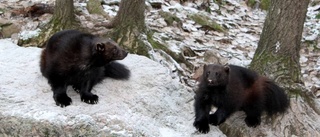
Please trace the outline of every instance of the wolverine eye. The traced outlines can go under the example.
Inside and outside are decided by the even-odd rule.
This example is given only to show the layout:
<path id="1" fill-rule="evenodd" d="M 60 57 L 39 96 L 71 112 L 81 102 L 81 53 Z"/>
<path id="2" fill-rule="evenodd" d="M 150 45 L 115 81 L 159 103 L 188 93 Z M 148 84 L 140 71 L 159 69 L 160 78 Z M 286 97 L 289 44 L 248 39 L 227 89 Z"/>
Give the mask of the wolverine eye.
<path id="1" fill-rule="evenodd" d="M 207 77 L 210 73 L 210 71 L 209 71 L 206 73 Z"/>

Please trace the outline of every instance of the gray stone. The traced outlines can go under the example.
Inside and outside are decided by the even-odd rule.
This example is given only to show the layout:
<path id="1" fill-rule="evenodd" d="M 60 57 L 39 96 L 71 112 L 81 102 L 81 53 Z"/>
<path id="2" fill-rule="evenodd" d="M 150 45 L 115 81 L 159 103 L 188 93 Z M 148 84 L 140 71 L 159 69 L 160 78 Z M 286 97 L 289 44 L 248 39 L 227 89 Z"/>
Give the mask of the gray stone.
<path id="1" fill-rule="evenodd" d="M 166 68 L 151 60 L 145 57 L 131 54 L 120 62 L 128 66 L 132 73 L 130 80 L 126 81 L 106 79 L 101 83 L 95 86 L 92 92 L 99 96 L 99 103 L 92 105 L 81 102 L 80 97 L 72 88 L 68 88 L 67 94 L 71 97 L 73 101 L 71 105 L 64 108 L 56 106 L 52 96 L 53 94 L 45 78 L 40 74 L 39 67 L 39 60 L 41 49 L 32 47 L 25 48 L 17 46 L 6 40 L 0 40 L 0 110 L 0 136 L 87 136 L 158 136 L 172 136 L 176 137 L 195 136 L 199 136 L 192 124 L 194 120 L 193 101 L 189 101 L 194 97 L 193 93 L 188 92 L 184 86 L 180 84 L 178 79 L 172 79 L 169 74 Z M 224 136 L 216 127 L 212 126 L 209 136 Z"/>

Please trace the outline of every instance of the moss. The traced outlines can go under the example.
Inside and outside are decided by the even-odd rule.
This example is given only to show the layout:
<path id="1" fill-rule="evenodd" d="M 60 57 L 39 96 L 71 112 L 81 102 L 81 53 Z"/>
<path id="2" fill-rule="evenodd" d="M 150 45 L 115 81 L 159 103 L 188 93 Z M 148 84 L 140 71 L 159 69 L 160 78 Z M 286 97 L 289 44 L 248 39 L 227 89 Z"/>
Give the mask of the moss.
<path id="1" fill-rule="evenodd" d="M 2 14 L 6 11 L 4 9 L 0 8 L 0 14 Z"/>
<path id="2" fill-rule="evenodd" d="M 316 19 L 320 19 L 320 13 L 318 13 L 315 17 Z"/>
<path id="3" fill-rule="evenodd" d="M 225 4 L 225 1 L 223 0 L 214 0 L 212 1 L 220 6 Z"/>
<path id="4" fill-rule="evenodd" d="M 149 58 L 150 58 L 149 53 L 148 54 L 149 50 L 142 40 L 141 40 L 137 38 L 135 43 L 137 44 L 136 51 L 137 49 L 137 54 L 145 56 Z"/>
<path id="5" fill-rule="evenodd" d="M 206 29 L 211 30 L 222 32 L 225 32 L 225 28 L 212 20 L 208 17 L 204 15 L 198 14 L 192 14 L 187 16 L 190 18 L 198 24 L 203 26 L 202 27 Z"/>
<path id="6" fill-rule="evenodd" d="M 264 10 L 268 10 L 268 9 L 270 5 L 270 0 L 261 0 L 260 7 L 260 8 Z"/>
<path id="7" fill-rule="evenodd" d="M 179 63 L 183 63 L 190 69 L 194 68 L 193 67 L 193 65 L 184 58 L 182 54 L 178 54 L 172 51 L 164 45 L 159 42 L 154 40 L 153 37 L 153 32 L 149 32 L 147 35 L 147 39 L 150 44 L 151 44 L 154 49 L 158 49 L 162 50 L 172 57 L 173 59 Z"/>
<path id="8" fill-rule="evenodd" d="M 160 17 L 163 17 L 168 26 L 170 26 L 174 23 L 173 22 L 181 23 L 181 20 L 176 16 L 168 12 L 161 11 L 158 13 L 162 16 Z"/>
<path id="9" fill-rule="evenodd" d="M 247 3 L 248 6 L 251 7 L 252 7 L 257 3 L 256 0 L 248 0 Z"/>

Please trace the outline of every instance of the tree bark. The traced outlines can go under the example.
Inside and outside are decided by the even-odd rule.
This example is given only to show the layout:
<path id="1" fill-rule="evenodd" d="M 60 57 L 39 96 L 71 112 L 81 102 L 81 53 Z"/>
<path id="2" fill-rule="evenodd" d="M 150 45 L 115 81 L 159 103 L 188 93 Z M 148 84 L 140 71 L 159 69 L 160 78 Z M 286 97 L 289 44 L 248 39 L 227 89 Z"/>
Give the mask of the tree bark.
<path id="1" fill-rule="evenodd" d="M 140 34 L 146 34 L 145 18 L 144 14 L 145 8 L 145 0 L 122 0 L 119 7 L 119 10 L 116 16 L 111 23 L 111 26 L 113 26 L 113 30 L 111 35 L 113 39 L 117 41 L 119 45 L 120 45 L 132 53 L 149 56 L 148 55 L 148 51 L 151 49 L 146 48 L 139 40 Z"/>
<path id="2" fill-rule="evenodd" d="M 305 19 L 309 0 L 300 1 L 298 0 L 292 0 L 288 1 L 284 0 L 272 0 L 268 15 L 267 16 L 264 25 L 263 31 L 261 35 L 260 40 L 250 67 L 265 75 L 270 77 L 278 82 L 280 82 L 285 85 L 290 85 L 293 83 L 301 83 L 300 76 L 300 65 L 299 61 L 300 55 L 299 55 L 301 39 L 302 37 L 303 26 Z"/>
<path id="3" fill-rule="evenodd" d="M 281 137 L 286 136 L 305 136 L 307 137 L 320 136 L 320 129 L 319 110 L 314 106 L 315 100 L 308 95 L 306 89 L 302 86 L 300 68 L 299 57 L 300 45 L 302 36 L 303 26 L 305 19 L 309 0 L 271 0 L 271 3 L 268 14 L 265 21 L 263 30 L 253 59 L 250 65 L 251 69 L 258 71 L 261 74 L 273 79 L 281 85 L 291 97 L 290 106 L 289 110 L 285 114 L 272 117 L 263 116 L 261 125 L 256 128 L 248 128 L 243 121 L 246 115 L 238 113 L 227 120 L 227 121 L 219 127 L 228 136 L 277 136 Z"/>
<path id="4" fill-rule="evenodd" d="M 153 32 L 146 27 L 144 14 L 145 10 L 145 0 L 122 0 L 120 4 L 118 13 L 110 24 L 104 25 L 109 28 L 113 28 L 112 32 L 108 35 L 113 39 L 122 47 L 132 53 L 146 56 L 154 60 L 159 61 L 166 62 L 163 64 L 172 64 L 179 72 L 184 73 L 184 71 L 178 63 L 183 63 L 187 65 L 187 66 L 191 66 L 191 63 L 187 62 L 182 54 L 178 54 L 172 51 L 165 45 L 155 41 L 152 36 Z M 159 54 L 163 59 L 157 59 L 155 53 Z"/>
<path id="5" fill-rule="evenodd" d="M 19 40 L 18 45 L 28 46 L 32 46 L 43 47 L 46 40 L 50 37 L 55 33 L 62 30 L 67 29 L 82 29 L 79 27 L 81 22 L 76 19 L 74 9 L 73 0 L 56 0 L 54 9 L 54 13 L 53 16 L 49 22 L 42 30 L 38 36 L 27 40 Z"/>

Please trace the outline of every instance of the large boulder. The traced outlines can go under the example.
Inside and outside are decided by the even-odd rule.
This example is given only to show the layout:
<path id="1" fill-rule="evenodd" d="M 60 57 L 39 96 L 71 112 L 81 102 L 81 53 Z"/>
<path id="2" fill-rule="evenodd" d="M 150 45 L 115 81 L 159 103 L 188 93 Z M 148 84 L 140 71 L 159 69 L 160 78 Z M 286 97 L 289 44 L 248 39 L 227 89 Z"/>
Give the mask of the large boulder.
<path id="1" fill-rule="evenodd" d="M 176 137 L 197 136 L 203 136 L 198 134 L 192 124 L 194 120 L 193 101 L 192 101 L 194 94 L 189 92 L 184 86 L 180 84 L 178 79 L 171 79 L 168 69 L 145 57 L 131 54 L 120 62 L 128 66 L 132 73 L 130 80 L 126 81 L 106 79 L 101 83 L 95 86 L 92 92 L 99 96 L 99 100 L 98 104 L 92 105 L 81 102 L 80 97 L 72 88 L 68 88 L 67 94 L 74 100 L 70 106 L 63 108 L 56 106 L 52 97 L 53 94 L 46 80 L 41 74 L 39 68 L 39 60 L 41 49 L 33 47 L 24 48 L 16 45 L 7 40 L 0 40 L 0 128 L 0 136 L 103 136 L 172 136 Z M 212 126 L 208 136 L 224 136 L 218 128 Z"/>

